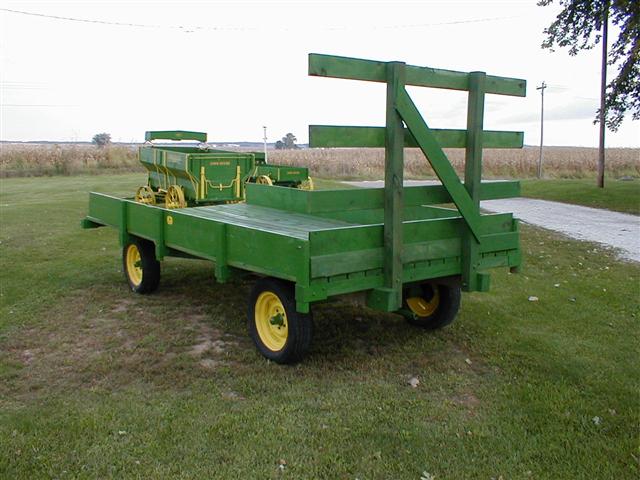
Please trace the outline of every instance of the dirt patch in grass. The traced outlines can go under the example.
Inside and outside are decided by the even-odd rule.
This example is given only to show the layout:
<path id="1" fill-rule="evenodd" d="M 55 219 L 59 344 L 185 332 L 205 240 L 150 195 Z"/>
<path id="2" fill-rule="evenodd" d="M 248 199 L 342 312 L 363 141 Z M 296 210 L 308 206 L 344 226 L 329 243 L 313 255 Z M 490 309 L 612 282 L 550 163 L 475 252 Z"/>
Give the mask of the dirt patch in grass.
<path id="1" fill-rule="evenodd" d="M 99 288 L 75 292 L 50 310 L 51 322 L 38 324 L 14 333 L 6 342 L 3 359 L 16 366 L 16 370 L 2 390 L 12 391 L 13 399 L 38 397 L 38 392 L 59 393 L 73 389 L 112 390 L 134 383 L 145 383 L 160 387 L 188 383 L 217 368 L 231 365 L 241 345 L 236 336 L 213 326 L 216 320 L 205 312 L 206 306 L 197 307 L 195 312 L 185 313 L 178 307 L 166 309 L 162 296 L 121 298 L 114 301 L 102 295 Z"/>
<path id="2" fill-rule="evenodd" d="M 123 285 L 106 289 L 100 285 L 65 296 L 49 311 L 50 321 L 17 331 L 6 342 L 5 361 L 17 367 L 1 390 L 17 402 L 37 400 L 44 395 L 54 395 L 77 390 L 112 392 L 133 385 L 143 385 L 147 388 L 180 389 L 204 379 L 214 378 L 219 374 L 226 378 L 231 368 L 237 376 L 269 374 L 276 368 L 298 373 L 311 381 L 324 382 L 327 375 L 345 372 L 357 382 L 369 382 L 372 375 L 389 380 L 402 389 L 408 388 L 406 378 L 414 375 L 420 378 L 419 394 L 441 399 L 443 403 L 452 398 L 475 398 L 472 392 L 485 376 L 495 373 L 479 359 L 470 360 L 471 353 L 446 331 L 429 334 L 406 323 L 401 317 L 367 310 L 347 304 L 326 303 L 315 310 L 316 335 L 312 351 L 305 363 L 291 368 L 272 365 L 259 357 L 246 332 L 243 309 L 247 284 L 231 285 L 208 284 L 199 293 L 173 288 L 177 279 L 168 278 L 164 289 L 151 296 L 134 295 Z M 229 400 L 243 399 L 243 392 L 229 388 Z"/>

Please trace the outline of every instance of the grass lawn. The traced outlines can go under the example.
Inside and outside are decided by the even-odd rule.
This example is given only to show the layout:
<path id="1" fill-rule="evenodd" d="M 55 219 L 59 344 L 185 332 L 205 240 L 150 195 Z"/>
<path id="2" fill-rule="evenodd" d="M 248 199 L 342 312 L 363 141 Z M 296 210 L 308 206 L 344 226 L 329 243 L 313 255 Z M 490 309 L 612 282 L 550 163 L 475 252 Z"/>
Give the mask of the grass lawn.
<path id="1" fill-rule="evenodd" d="M 495 271 L 490 293 L 465 295 L 459 317 L 452 326 L 437 332 L 421 332 L 398 317 L 330 302 L 315 306 L 316 334 L 310 355 L 298 366 L 284 367 L 265 361 L 254 349 L 246 332 L 245 309 L 251 281 L 217 286 L 210 263 L 169 258 L 164 264 L 160 291 L 147 297 L 131 294 L 123 278 L 115 230 L 79 230 L 90 190 L 130 195 L 145 176 L 132 175 L 1 180 L 0 212 L 0 478 L 23 479 L 45 478 L 419 479 L 425 471 L 439 479 L 542 478 L 638 478 L 640 266 L 617 261 L 609 252 L 526 226 L 522 230 L 525 268 L 519 276 Z M 416 389 L 407 383 L 414 375 L 420 382 Z"/>
<path id="2" fill-rule="evenodd" d="M 587 206 L 640 215 L 640 180 L 636 179 L 632 181 L 623 181 L 607 178 L 605 182 L 605 188 L 601 189 L 596 186 L 595 179 L 566 179 L 544 180 L 522 180 L 522 196 Z"/>

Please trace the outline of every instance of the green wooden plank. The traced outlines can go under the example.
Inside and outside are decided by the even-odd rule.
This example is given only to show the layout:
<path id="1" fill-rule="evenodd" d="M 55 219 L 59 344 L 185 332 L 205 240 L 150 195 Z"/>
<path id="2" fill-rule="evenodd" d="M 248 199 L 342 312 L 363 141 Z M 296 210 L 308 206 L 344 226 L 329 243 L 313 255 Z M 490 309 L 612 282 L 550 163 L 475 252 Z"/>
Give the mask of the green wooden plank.
<path id="1" fill-rule="evenodd" d="M 497 181 L 495 182 L 483 182 L 480 186 L 480 200 L 489 200 L 496 199 L 511 198 L 520 196 L 521 190 L 521 185 L 519 181 Z"/>
<path id="2" fill-rule="evenodd" d="M 316 230 L 346 226 L 351 224 L 335 219 L 308 215 L 295 212 L 281 210 L 264 206 L 252 205 L 244 203 L 198 207 L 183 209 L 179 212 L 183 215 L 188 215 L 239 226 L 249 229 L 275 233 L 282 235 L 306 240 L 310 231 Z"/>
<path id="3" fill-rule="evenodd" d="M 384 205 L 384 190 L 380 188 L 369 188 L 309 191 L 282 187 L 253 184 L 247 184 L 247 204 L 268 207 L 293 212 L 304 213 L 339 219 L 349 222 L 363 223 L 357 220 L 358 216 L 349 217 L 349 212 L 355 212 L 382 209 Z M 429 186 L 414 186 L 404 187 L 404 207 L 434 204 L 452 203 L 451 197 L 444 187 L 439 184 Z M 520 195 L 520 184 L 516 181 L 499 181 L 497 182 L 483 182 L 480 188 L 481 200 L 486 200 L 515 197 Z M 331 212 L 341 212 L 340 216 L 332 217 Z M 365 221 L 365 223 L 379 223 L 375 221 Z"/>
<path id="4" fill-rule="evenodd" d="M 386 62 L 320 54 L 311 53 L 308 58 L 309 62 L 308 74 L 311 76 L 317 76 L 380 82 L 387 83 L 387 75 Z"/>
<path id="5" fill-rule="evenodd" d="M 384 286 L 390 297 L 386 302 L 390 311 L 398 310 L 402 304 L 402 261 L 403 239 L 403 183 L 404 161 L 404 128 L 402 119 L 397 109 L 397 99 L 400 92 L 404 90 L 405 74 L 405 63 L 392 62 L 387 65 L 386 123 L 385 134 L 385 177 L 384 200 L 384 264 L 383 268 L 385 281 Z"/>
<path id="6" fill-rule="evenodd" d="M 431 164 L 435 172 L 461 213 L 473 235 L 479 241 L 480 234 L 478 230 L 480 221 L 478 208 L 473 203 L 468 193 L 465 189 L 452 166 L 423 119 L 407 92 L 403 89 L 398 98 L 397 108 L 405 123 L 418 142 L 421 149 Z"/>
<path id="7" fill-rule="evenodd" d="M 332 276 L 382 268 L 385 256 L 380 226 L 361 226 L 341 229 L 313 232 L 310 236 L 311 274 L 313 278 Z M 462 218 L 437 219 L 404 222 L 403 227 L 405 242 L 403 246 L 402 259 L 403 268 L 407 269 L 407 264 L 424 261 L 432 261 L 461 255 L 463 227 Z M 481 216 L 481 242 L 478 254 L 499 252 L 509 250 L 519 250 L 519 234 L 513 220 L 512 214 L 492 214 Z"/>
<path id="8" fill-rule="evenodd" d="M 385 146 L 385 127 L 334 126 L 320 125 L 309 125 L 309 145 L 313 148 L 380 148 Z M 507 131 L 483 131 L 484 143 L 483 148 L 523 148 L 524 132 Z M 467 143 L 466 130 L 456 129 L 432 129 L 431 131 L 442 148 L 465 148 Z M 419 146 L 415 139 L 408 129 L 404 129 L 404 146 L 408 148 L 415 148 Z"/>
<path id="9" fill-rule="evenodd" d="M 517 250 L 519 247 L 519 232 L 515 231 L 516 232 L 508 232 L 496 233 L 482 236 L 482 242 L 480 252 L 484 254 L 485 253 L 509 250 Z"/>
<path id="10" fill-rule="evenodd" d="M 476 209 L 479 209 L 480 197 L 480 189 L 482 169 L 482 155 L 484 139 L 483 128 L 486 74 L 482 72 L 472 72 L 469 77 L 469 91 L 467 105 L 467 139 L 465 153 L 465 166 L 464 185 Z M 470 232 L 465 232 L 463 236 L 462 275 L 462 287 L 467 291 L 473 291 L 478 290 L 483 279 L 478 275 L 479 259 L 481 245 L 479 239 L 475 238 Z"/>
<path id="11" fill-rule="evenodd" d="M 486 214 L 481 216 L 480 232 L 482 236 L 498 233 L 502 233 L 514 231 L 514 222 L 512 213 L 498 213 L 494 214 Z"/>
<path id="12" fill-rule="evenodd" d="M 179 130 L 175 130 L 171 131 L 149 131 L 145 132 L 145 141 L 160 140 L 193 140 L 203 142 L 207 142 L 207 134 L 203 132 L 185 131 Z"/>
<path id="13" fill-rule="evenodd" d="M 340 211 L 315 213 L 314 215 L 341 220 L 354 224 L 365 225 L 383 223 L 384 219 L 384 208 L 378 208 L 376 209 L 371 209 L 351 211 Z M 442 218 L 459 217 L 458 209 L 442 208 L 424 205 L 404 205 L 403 212 L 403 221 L 420 220 L 435 218 Z"/>
<path id="14" fill-rule="evenodd" d="M 253 183 L 245 183 L 246 203 L 250 205 L 255 205 L 266 206 L 279 209 L 301 213 L 309 213 L 309 193 L 317 193 L 299 189 Z"/>
<path id="15" fill-rule="evenodd" d="M 404 276 L 403 280 L 405 283 L 410 282 L 415 282 L 425 280 L 431 280 L 445 277 L 458 276 L 460 273 L 460 256 L 441 259 L 441 261 L 431 262 L 425 262 L 421 264 L 416 264 L 415 268 L 408 268 L 404 270 Z"/>
<path id="16" fill-rule="evenodd" d="M 309 57 L 309 75 L 378 82 L 386 82 L 386 62 L 318 54 L 311 53 Z M 464 72 L 407 65 L 406 70 L 406 85 L 459 90 L 468 90 L 468 74 Z M 526 80 L 495 76 L 487 76 L 486 93 L 525 97 L 526 93 Z"/>
<path id="17" fill-rule="evenodd" d="M 96 220 L 100 223 L 115 227 L 119 227 L 120 217 L 120 206 L 124 199 L 108 195 L 94 192 L 91 192 L 89 196 L 89 206 L 88 217 L 92 220 Z"/>
<path id="18" fill-rule="evenodd" d="M 322 277 L 330 277 L 343 274 L 349 274 L 382 268 L 385 250 L 381 247 L 371 249 L 357 250 L 311 257 L 311 277 L 315 279 Z M 409 264 L 418 262 L 431 261 L 460 256 L 462 242 L 459 236 L 437 240 L 405 244 L 403 251 L 403 268 L 407 270 Z M 501 232 L 482 236 L 481 252 L 483 256 L 498 254 L 506 255 L 506 251 L 519 249 L 519 232 Z M 480 264 L 480 257 L 477 262 Z"/>

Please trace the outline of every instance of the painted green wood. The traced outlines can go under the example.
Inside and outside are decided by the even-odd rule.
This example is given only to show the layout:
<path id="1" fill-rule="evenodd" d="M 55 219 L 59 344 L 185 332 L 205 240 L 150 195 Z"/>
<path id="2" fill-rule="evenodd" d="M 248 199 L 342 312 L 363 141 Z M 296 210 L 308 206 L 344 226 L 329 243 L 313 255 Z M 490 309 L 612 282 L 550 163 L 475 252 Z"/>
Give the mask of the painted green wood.
<path id="1" fill-rule="evenodd" d="M 384 288 L 383 262 L 382 257 L 383 247 L 383 225 L 351 225 L 330 220 L 327 228 L 326 219 L 318 218 L 308 230 L 308 240 L 298 239 L 300 226 L 309 216 L 280 211 L 280 217 L 292 217 L 280 231 L 288 234 L 262 231 L 264 226 L 251 217 L 259 212 L 264 220 L 273 220 L 273 209 L 248 209 L 243 216 L 239 205 L 224 205 L 213 207 L 172 210 L 137 204 L 129 200 L 91 193 L 90 211 L 93 215 L 86 220 L 100 224 L 112 224 L 119 229 L 124 211 L 126 230 L 120 234 L 140 236 L 156 242 L 163 242 L 167 255 L 177 253 L 213 261 L 221 281 L 229 277 L 218 268 L 226 263 L 227 267 L 276 277 L 296 282 L 297 307 L 301 312 L 308 311 L 309 302 L 335 295 L 371 288 L 378 289 Z M 445 275 L 460 274 L 460 239 L 465 227 L 462 218 L 458 216 L 450 218 L 435 218 L 428 220 L 404 221 L 403 226 L 404 246 L 402 282 L 424 280 Z M 481 234 L 488 239 L 483 244 L 490 255 L 482 258 L 481 266 L 494 265 L 517 266 L 520 260 L 518 246 L 517 224 L 509 213 L 482 216 Z M 321 268 L 327 285 L 321 288 L 312 277 L 317 275 L 313 268 Z M 346 272 L 342 265 L 351 265 L 352 272 Z M 211 210 L 223 210 L 221 215 L 211 214 Z M 163 229 L 159 229 L 159 218 L 163 219 Z M 448 216 L 453 212 L 442 209 Z M 238 215 L 229 215 L 235 210 Z"/>
<path id="2" fill-rule="evenodd" d="M 242 154 L 210 150 L 205 153 L 190 147 L 143 148 L 141 156 L 154 156 L 148 179 L 166 182 L 169 177 L 188 191 L 194 173 L 209 165 L 200 162 L 248 158 L 259 169 L 228 163 L 214 166 L 243 169 L 241 190 L 246 193 L 246 203 L 169 210 L 104 195 L 91 194 L 89 212 L 82 224 L 85 228 L 106 225 L 117 227 L 121 244 L 134 236 L 154 241 L 158 258 L 174 255 L 212 260 L 218 281 L 225 282 L 236 272 L 251 272 L 295 282 L 296 310 L 308 313 L 310 303 L 338 294 L 367 291 L 369 305 L 384 310 L 397 310 L 403 283 L 464 276 L 466 290 L 486 290 L 489 284 L 488 268 L 503 267 L 518 268 L 521 263 L 518 222 L 510 214 L 480 215 L 478 204 L 481 199 L 504 198 L 520 194 L 518 182 L 480 183 L 482 148 L 522 147 L 522 132 L 483 132 L 482 115 L 485 93 L 524 96 L 525 82 L 521 80 L 411 66 L 396 62 L 386 63 L 337 57 L 310 55 L 309 74 L 383 82 L 387 84 L 387 127 L 311 127 L 313 144 L 385 147 L 385 188 L 313 192 L 247 183 L 252 170 L 288 182 L 305 173 L 302 169 L 264 165 L 262 154 Z M 430 130 L 405 90 L 405 84 L 470 91 L 467 130 Z M 403 188 L 403 147 L 420 146 L 444 185 Z M 465 186 L 462 184 L 442 150 L 442 146 L 466 148 Z M 151 132 L 148 139 L 187 139 L 205 140 L 199 132 Z M 432 205 L 455 202 L 457 209 L 438 208 Z M 166 171 L 157 171 L 158 159 Z"/>
<path id="3" fill-rule="evenodd" d="M 215 236 L 213 240 L 217 250 L 214 272 L 216 279 L 219 283 L 224 283 L 228 281 L 231 275 L 230 268 L 228 264 L 228 249 L 227 228 L 227 224 L 223 223 L 216 223 Z"/>
<path id="4" fill-rule="evenodd" d="M 176 141 L 183 140 L 191 140 L 198 141 L 203 143 L 207 141 L 207 134 L 203 132 L 185 131 L 179 130 L 175 130 L 171 131 L 149 131 L 145 132 L 145 141 L 160 140 L 172 140 Z"/>
<path id="5" fill-rule="evenodd" d="M 316 213 L 315 215 L 327 218 L 331 218 L 344 221 L 355 224 L 363 224 L 361 225 L 384 223 L 384 208 L 377 209 L 371 209 L 351 211 L 340 211 Z M 459 216 L 459 212 L 455 209 L 440 209 L 436 207 L 423 205 L 409 206 L 405 205 L 402 214 L 403 221 L 424 220 L 434 218 L 442 218 L 455 217 Z"/>
<path id="6" fill-rule="evenodd" d="M 382 224 L 373 225 L 349 226 L 344 227 L 313 231 L 309 233 L 310 253 L 312 257 L 352 251 L 359 251 L 384 247 Z M 460 217 L 452 218 L 437 218 L 424 220 L 408 221 L 403 222 L 404 247 L 412 243 L 453 238 L 460 238 L 465 229 L 464 220 Z M 512 214 L 488 214 L 481 217 L 479 232 L 480 236 L 512 232 L 514 227 Z"/>
<path id="7" fill-rule="evenodd" d="M 387 75 L 385 157 L 384 220 L 384 261 L 383 268 L 385 280 L 384 285 L 385 291 L 383 296 L 388 295 L 389 299 L 383 300 L 386 311 L 394 311 L 400 308 L 402 304 L 402 260 L 403 238 L 403 209 L 404 129 L 403 122 L 397 110 L 397 99 L 400 92 L 404 90 L 405 74 L 405 63 L 392 62 L 387 64 Z"/>
<path id="8" fill-rule="evenodd" d="M 81 228 L 85 229 L 89 229 L 98 228 L 102 226 L 104 226 L 99 223 L 97 223 L 92 220 L 88 218 L 83 218 L 80 223 Z"/>
<path id="9" fill-rule="evenodd" d="M 436 174 L 460 211 L 474 237 L 479 240 L 479 231 L 480 215 L 449 161 L 426 124 L 407 92 L 403 89 L 398 96 L 397 108 L 405 123 L 416 139 L 421 149 L 429 161 Z"/>
<path id="10" fill-rule="evenodd" d="M 247 184 L 247 204 L 251 205 L 264 206 L 288 211 L 315 215 L 333 212 L 349 212 L 384 208 L 384 188 L 369 188 L 311 191 L 255 184 Z M 404 187 L 404 207 L 423 205 L 452 203 L 452 198 L 442 185 Z M 516 197 L 520 195 L 520 183 L 516 181 L 482 182 L 480 189 L 481 200 L 487 200 Z"/>
<path id="11" fill-rule="evenodd" d="M 375 148 L 384 147 L 385 127 L 332 126 L 322 125 L 310 125 L 309 130 L 309 146 L 313 148 Z M 483 136 L 484 141 L 483 148 L 523 148 L 524 132 L 502 131 L 484 131 Z M 467 130 L 445 129 L 431 129 L 434 136 L 442 148 L 465 148 L 467 144 Z M 419 146 L 415 139 L 408 129 L 404 129 L 404 147 L 409 148 L 415 148 Z"/>
<path id="12" fill-rule="evenodd" d="M 108 195 L 99 193 L 91 192 L 89 196 L 89 208 L 86 218 L 94 223 L 115 227 L 119 227 L 120 207 L 122 199 Z"/>
<path id="13" fill-rule="evenodd" d="M 260 231 L 273 233 L 303 240 L 308 239 L 309 232 L 316 230 L 336 228 L 349 226 L 349 222 L 292 212 L 285 213 L 281 210 L 243 203 L 201 207 L 196 207 L 180 210 L 181 215 L 191 216 Z"/>
<path id="14" fill-rule="evenodd" d="M 309 57 L 309 75 L 314 76 L 328 77 L 379 82 L 386 82 L 386 62 L 376 61 L 311 53 Z M 406 70 L 406 85 L 448 89 L 453 90 L 469 90 L 468 74 L 463 72 L 407 65 Z M 486 93 L 525 97 L 526 93 L 526 80 L 494 76 L 488 76 Z"/>
<path id="15" fill-rule="evenodd" d="M 383 265 L 384 253 L 384 248 L 370 248 L 370 249 L 321 255 L 311 257 L 311 278 L 328 277 L 343 274 L 347 274 L 379 268 Z M 462 245 L 461 237 L 449 237 L 435 240 L 405 244 L 403 251 L 403 269 L 407 269 L 407 264 L 460 256 Z M 478 255 L 478 265 L 480 265 L 480 254 L 496 254 L 519 249 L 518 237 L 518 232 L 502 232 L 482 236 L 483 243 Z"/>
<path id="16" fill-rule="evenodd" d="M 479 209 L 480 199 L 480 190 L 482 167 L 482 158 L 484 138 L 483 128 L 486 76 L 485 72 L 471 72 L 469 76 L 469 91 L 467 105 L 467 139 L 465 153 L 465 168 L 464 185 L 475 208 Z M 481 249 L 480 240 L 466 231 L 463 236 L 462 275 L 462 288 L 467 291 L 481 290 L 480 286 L 488 286 L 488 284 L 478 272 L 479 262 L 479 253 Z"/>
<path id="17" fill-rule="evenodd" d="M 383 277 L 381 269 L 362 272 L 358 275 L 353 274 L 337 275 L 332 277 L 312 279 L 310 286 L 304 289 L 304 298 L 310 302 L 322 300 L 332 296 L 363 290 L 383 288 Z M 456 276 L 460 274 L 461 264 L 459 256 L 441 258 L 434 261 L 415 262 L 406 265 L 403 274 L 403 282 L 412 282 L 436 279 L 438 278 Z M 508 267 L 514 264 L 510 253 L 514 251 L 506 252 L 492 252 L 481 258 L 481 268 Z"/>

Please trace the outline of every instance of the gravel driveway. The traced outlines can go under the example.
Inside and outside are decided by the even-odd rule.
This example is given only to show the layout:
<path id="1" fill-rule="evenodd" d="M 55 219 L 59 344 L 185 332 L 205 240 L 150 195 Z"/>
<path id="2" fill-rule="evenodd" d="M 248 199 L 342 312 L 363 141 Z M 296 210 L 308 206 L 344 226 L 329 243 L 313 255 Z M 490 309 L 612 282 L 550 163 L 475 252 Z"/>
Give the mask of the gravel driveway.
<path id="1" fill-rule="evenodd" d="M 624 259 L 640 262 L 640 216 L 550 201 L 525 198 L 517 198 L 485 201 L 481 202 L 481 207 L 488 211 L 500 213 L 511 212 L 523 222 L 558 232 L 575 239 L 599 243 L 617 249 L 620 257 Z M 384 187 L 383 181 L 344 182 L 359 187 Z M 427 180 L 423 181 L 407 180 L 405 186 L 440 184 L 439 182 Z"/>

